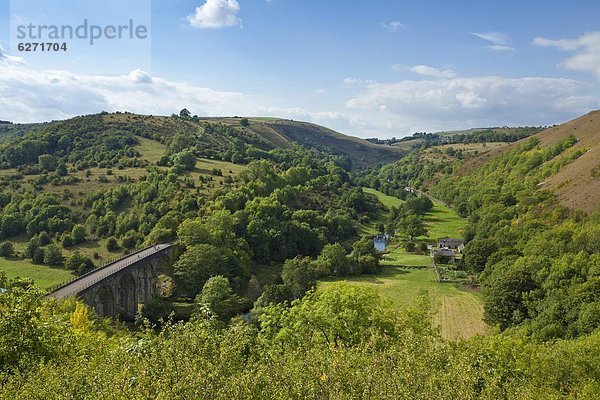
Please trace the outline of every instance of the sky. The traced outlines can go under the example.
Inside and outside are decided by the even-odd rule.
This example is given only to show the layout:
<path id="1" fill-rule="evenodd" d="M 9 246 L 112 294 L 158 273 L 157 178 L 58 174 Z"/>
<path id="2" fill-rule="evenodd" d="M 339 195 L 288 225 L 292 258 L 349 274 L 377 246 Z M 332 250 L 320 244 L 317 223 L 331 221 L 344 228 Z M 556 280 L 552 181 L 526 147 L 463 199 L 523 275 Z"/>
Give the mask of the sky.
<path id="1" fill-rule="evenodd" d="M 0 120 L 19 122 L 38 122 L 106 111 L 122 111 L 167 116 L 185 107 L 198 116 L 272 116 L 318 123 L 347 134 L 362 137 L 402 137 L 413 133 L 495 126 L 549 125 L 560 123 L 600 107 L 600 1 L 508 0 L 498 1 L 300 0 L 63 0 L 0 0 Z M 85 20 L 102 28 L 133 22 L 149 29 L 146 38 L 98 39 L 92 46 L 87 39 L 44 40 L 68 44 L 67 52 L 19 52 L 18 43 L 35 42 L 31 37 L 17 38 L 17 25 L 81 25 Z"/>

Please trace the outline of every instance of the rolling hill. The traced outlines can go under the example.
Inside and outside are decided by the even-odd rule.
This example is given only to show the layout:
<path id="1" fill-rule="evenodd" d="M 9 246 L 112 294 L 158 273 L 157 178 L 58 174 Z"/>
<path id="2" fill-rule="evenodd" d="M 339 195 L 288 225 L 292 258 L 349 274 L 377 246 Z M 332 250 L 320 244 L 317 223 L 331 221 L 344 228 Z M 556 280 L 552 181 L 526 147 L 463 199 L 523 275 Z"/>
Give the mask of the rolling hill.
<path id="1" fill-rule="evenodd" d="M 86 130 L 95 130 L 99 134 L 109 131 L 123 131 L 168 144 L 175 133 L 190 133 L 197 137 L 199 146 L 205 151 L 207 157 L 218 158 L 217 154 L 221 154 L 240 146 L 249 145 L 264 151 L 280 148 L 288 148 L 295 144 L 318 149 L 345 158 L 352 169 L 390 162 L 400 159 L 406 152 L 403 148 L 374 144 L 362 139 L 345 135 L 315 124 L 274 118 L 248 118 L 248 124 L 241 125 L 242 118 L 237 117 L 225 118 L 188 118 L 141 115 L 126 113 L 102 113 L 42 124 L 29 124 L 7 125 L 0 130 L 0 143 L 16 136 L 44 134 L 48 129 L 56 128 L 69 130 L 75 127 L 87 126 Z"/>
<path id="2" fill-rule="evenodd" d="M 578 142 L 572 147 L 583 152 L 581 156 L 570 162 L 540 184 L 540 189 L 548 190 L 556 194 L 558 201 L 564 206 L 573 210 L 578 209 L 588 213 L 597 212 L 600 202 L 600 109 L 562 124 L 544 130 L 531 137 L 539 139 L 541 148 L 549 148 L 572 135 Z M 484 164 L 498 156 L 526 142 L 530 138 L 526 138 L 486 152 L 465 162 L 458 172 L 459 175 L 467 174 L 472 168 Z M 567 155 L 563 154 L 556 157 L 563 157 Z"/>

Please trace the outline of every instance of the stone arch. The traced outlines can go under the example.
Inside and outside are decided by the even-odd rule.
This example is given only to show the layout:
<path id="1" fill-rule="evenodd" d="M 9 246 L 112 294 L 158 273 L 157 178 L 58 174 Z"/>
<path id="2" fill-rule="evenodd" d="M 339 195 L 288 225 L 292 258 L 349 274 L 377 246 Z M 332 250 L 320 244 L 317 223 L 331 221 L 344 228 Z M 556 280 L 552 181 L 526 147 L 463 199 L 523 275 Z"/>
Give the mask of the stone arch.
<path id="1" fill-rule="evenodd" d="M 98 315 L 102 317 L 115 317 L 115 302 L 113 290 L 109 286 L 103 285 L 95 290 L 93 302 L 92 306 L 95 310 Z"/>
<path id="2" fill-rule="evenodd" d="M 141 268 L 138 275 L 138 286 L 140 290 L 140 298 L 141 302 L 146 303 L 154 294 L 154 286 L 155 276 L 152 264 L 144 264 Z"/>
<path id="3" fill-rule="evenodd" d="M 119 312 L 124 320 L 133 320 L 137 312 L 137 289 L 135 280 L 131 274 L 127 273 L 120 277 L 118 281 L 117 288 Z"/>

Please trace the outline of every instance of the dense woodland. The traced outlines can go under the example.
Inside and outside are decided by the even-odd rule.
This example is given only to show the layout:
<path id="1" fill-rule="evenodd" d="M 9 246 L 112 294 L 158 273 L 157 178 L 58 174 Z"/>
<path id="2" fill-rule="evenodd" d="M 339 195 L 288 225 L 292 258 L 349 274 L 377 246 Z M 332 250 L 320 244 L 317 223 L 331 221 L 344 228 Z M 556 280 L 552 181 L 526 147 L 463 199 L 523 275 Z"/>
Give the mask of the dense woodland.
<path id="1" fill-rule="evenodd" d="M 258 136 L 249 140 L 230 126 L 205 121 L 200 134 L 186 129 L 194 118 L 184 113 L 170 118 L 183 129 L 177 131 L 119 128 L 103 129 L 101 118 L 69 121 L 10 139 L 0 147 L 0 166 L 10 172 L 0 179 L 0 257 L 19 258 L 84 273 L 99 262 L 72 249 L 91 239 L 102 239 L 112 251 L 128 251 L 154 243 L 178 240 L 182 255 L 160 278 L 160 295 L 144 306 L 133 330 L 98 318 L 90 308 L 73 300 L 58 302 L 43 300 L 44 292 L 26 279 L 9 279 L 0 273 L 0 398 L 355 398 L 539 398 L 596 398 L 600 396 L 600 250 L 600 214 L 586 215 L 559 207 L 552 194 L 537 189 L 539 183 L 582 154 L 572 136 L 551 147 L 542 147 L 535 137 L 487 162 L 457 174 L 466 159 L 463 153 L 445 150 L 442 158 L 427 158 L 419 148 L 393 164 L 351 171 L 352 161 L 325 147 L 309 148 L 299 145 L 273 149 Z M 369 236 L 359 236 L 359 225 L 373 219 L 383 206 L 360 187 L 371 187 L 406 201 L 390 210 L 389 224 L 379 231 L 398 235 L 408 244 L 427 234 L 422 218 L 434 205 L 426 193 L 451 205 L 470 221 L 465 231 L 466 249 L 458 267 L 483 286 L 486 322 L 495 328 L 487 335 L 459 342 L 443 339 L 431 322 L 431 305 L 425 295 L 415 307 L 396 309 L 374 291 L 342 284 L 316 288 L 321 278 L 379 273 L 381 256 Z M 63 185 L 93 167 L 117 172 L 130 167 L 146 171 L 136 180 L 125 176 L 110 190 L 96 190 L 82 196 L 67 192 L 58 195 L 24 188 L 23 177 L 34 177 L 38 190 Z M 189 176 L 200 157 L 213 157 L 245 166 L 242 172 L 211 192 Z M 155 164 L 143 160 L 137 148 L 142 137 L 166 144 L 165 154 Z M 198 137 L 215 131 L 235 145 L 214 146 Z M 175 313 L 178 302 L 191 305 L 191 313 L 181 320 Z M 24 236 L 28 239 L 24 254 L 16 253 L 12 242 Z"/>

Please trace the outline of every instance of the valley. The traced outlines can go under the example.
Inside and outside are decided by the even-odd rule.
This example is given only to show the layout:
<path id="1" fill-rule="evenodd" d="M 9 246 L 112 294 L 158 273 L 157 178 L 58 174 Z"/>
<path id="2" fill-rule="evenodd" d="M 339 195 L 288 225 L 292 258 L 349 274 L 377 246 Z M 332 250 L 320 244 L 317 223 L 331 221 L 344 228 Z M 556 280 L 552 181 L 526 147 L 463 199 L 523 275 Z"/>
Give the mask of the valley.
<path id="1" fill-rule="evenodd" d="M 365 367 L 384 387 L 411 374 L 413 383 L 438 381 L 448 372 L 453 378 L 443 393 L 470 392 L 471 370 L 494 372 L 482 379 L 491 391 L 498 379 L 517 383 L 522 364 L 535 389 L 564 369 L 577 370 L 572 364 L 542 368 L 565 358 L 547 354 L 548 346 L 575 359 L 586 358 L 578 349 L 596 349 L 597 331 L 595 284 L 598 266 L 596 197 L 584 190 L 560 191 L 570 180 L 553 190 L 552 181 L 563 172 L 583 170 L 596 162 L 592 128 L 575 121 L 510 142 L 473 142 L 466 132 L 458 144 L 422 138 L 418 147 L 372 143 L 301 122 L 268 118 L 199 118 L 184 113 L 168 117 L 104 113 L 30 127 L 24 135 L 13 129 L 0 146 L 0 282 L 4 289 L 0 294 L 2 340 L 12 343 L 25 310 L 34 310 L 37 316 L 28 322 L 38 329 L 24 334 L 46 343 L 70 343 L 70 350 L 52 352 L 37 344 L 15 355 L 7 364 L 10 371 L 29 371 L 26 390 L 37 391 L 40 378 L 58 392 L 74 390 L 61 376 L 75 376 L 84 383 L 97 367 L 112 372 L 94 383 L 105 388 L 111 379 L 124 379 L 119 363 L 155 373 L 151 364 L 124 350 L 119 343 L 152 343 L 152 365 L 174 356 L 197 381 L 199 364 L 186 362 L 192 356 L 210 366 L 225 365 L 229 372 L 218 372 L 227 391 L 234 379 L 248 380 L 245 370 L 279 394 L 291 390 L 263 367 L 273 362 L 301 388 L 315 377 L 305 377 L 307 362 L 319 379 L 333 379 L 337 371 Z M 170 260 L 157 260 L 149 271 L 143 259 L 120 262 L 114 276 L 98 271 L 78 298 L 45 301 L 49 288 L 137 250 L 176 241 Z M 470 363 L 471 354 L 490 356 L 490 347 L 504 353 L 493 355 L 510 367 L 500 370 Z M 10 377 L 5 387 L 12 394 L 23 387 Z M 400 355 L 401 362 L 382 368 L 372 366 Z M 97 364 L 72 364 L 83 353 Z M 30 360 L 49 360 L 44 370 L 29 365 Z M 574 375 L 566 379 L 578 388 L 583 383 Z M 382 240 L 383 252 L 375 248 L 374 236 Z M 348 379 L 335 377 L 347 390 Z M 156 381 L 147 381 L 143 387 L 156 388 Z M 333 369 L 344 359 L 353 362 Z M 588 186 L 595 187 L 593 171 Z M 556 304 L 569 312 L 557 313 Z M 244 390 L 257 389 L 247 382 Z"/>

